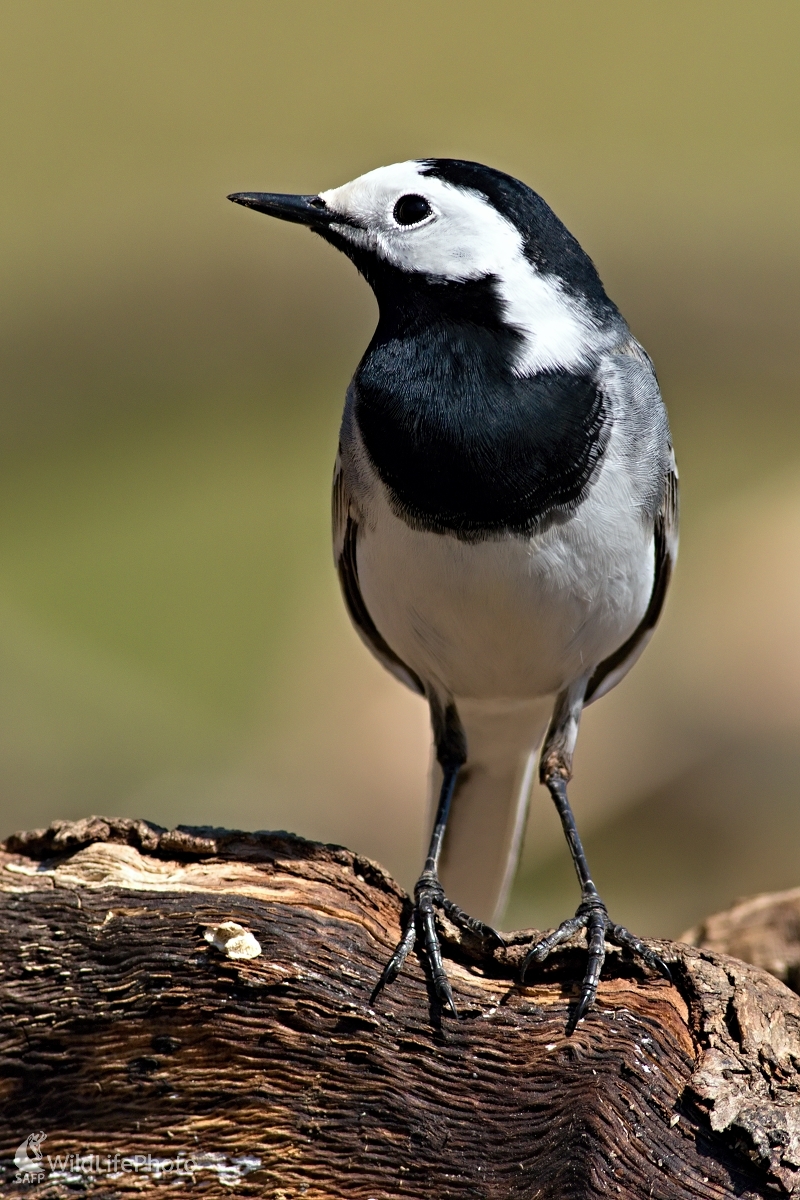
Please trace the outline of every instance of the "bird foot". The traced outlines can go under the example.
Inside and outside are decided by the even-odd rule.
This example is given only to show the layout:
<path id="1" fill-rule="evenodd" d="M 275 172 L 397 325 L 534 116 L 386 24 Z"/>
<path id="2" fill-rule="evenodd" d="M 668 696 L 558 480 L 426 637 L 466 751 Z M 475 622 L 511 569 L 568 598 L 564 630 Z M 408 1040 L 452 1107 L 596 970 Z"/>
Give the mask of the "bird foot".
<path id="1" fill-rule="evenodd" d="M 605 957 L 605 940 L 629 950 L 643 960 L 645 964 L 671 980 L 670 970 L 657 954 L 622 926 L 613 924 L 601 899 L 595 893 L 586 895 L 573 917 L 565 921 L 554 931 L 539 941 L 528 951 L 520 970 L 520 982 L 524 982 L 526 973 L 533 963 L 541 963 L 551 951 L 581 929 L 585 929 L 588 952 L 588 960 L 579 1000 L 568 1021 L 566 1031 L 568 1036 L 573 1033 L 578 1023 L 594 1003 Z"/>
<path id="2" fill-rule="evenodd" d="M 404 934 L 383 971 L 373 991 L 370 1003 L 374 1002 L 381 990 L 396 978 L 419 936 L 424 948 L 430 968 L 433 987 L 440 1002 L 454 1017 L 458 1016 L 452 991 L 442 959 L 440 939 L 436 928 L 435 915 L 437 911 L 441 912 L 458 928 L 482 939 L 491 941 L 498 946 L 504 945 L 503 939 L 492 927 L 471 917 L 446 897 L 437 876 L 431 872 L 424 872 L 415 886 L 412 913 Z"/>

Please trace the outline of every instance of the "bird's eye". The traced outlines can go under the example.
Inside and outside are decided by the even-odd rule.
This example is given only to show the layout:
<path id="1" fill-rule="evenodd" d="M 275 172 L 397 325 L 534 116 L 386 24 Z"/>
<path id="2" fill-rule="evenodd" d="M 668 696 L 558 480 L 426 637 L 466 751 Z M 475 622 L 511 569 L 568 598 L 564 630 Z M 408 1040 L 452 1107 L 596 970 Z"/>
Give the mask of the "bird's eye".
<path id="1" fill-rule="evenodd" d="M 419 223 L 431 214 L 432 210 L 430 205 L 424 197 L 414 194 L 410 194 L 401 197 L 394 206 L 393 215 L 395 221 L 402 226 L 409 226 Z"/>

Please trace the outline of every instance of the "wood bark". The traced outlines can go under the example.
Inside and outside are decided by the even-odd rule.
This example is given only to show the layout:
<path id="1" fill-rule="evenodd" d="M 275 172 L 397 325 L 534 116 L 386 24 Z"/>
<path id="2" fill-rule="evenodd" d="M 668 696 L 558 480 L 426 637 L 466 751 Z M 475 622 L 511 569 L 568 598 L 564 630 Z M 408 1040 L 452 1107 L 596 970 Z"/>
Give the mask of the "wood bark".
<path id="1" fill-rule="evenodd" d="M 611 949 L 596 1006 L 568 1039 L 563 1030 L 586 958 L 579 945 L 564 947 L 523 988 L 515 985 L 515 970 L 535 932 L 518 933 L 491 956 L 442 924 L 447 964 L 461 1018 L 455 1022 L 432 1003 L 422 959 L 412 954 L 402 976 L 371 1006 L 371 989 L 400 931 L 409 900 L 379 866 L 346 850 L 279 834 L 181 828 L 168 832 L 145 822 L 95 818 L 9 838 L 0 851 L 0 1050 L 2 1197 L 145 1196 L 176 1187 L 207 1196 L 372 1200 L 621 1197 L 765 1197 L 800 1193 L 800 999 L 773 975 L 712 949 L 665 942 L 652 943 L 674 972 L 672 985 Z"/>
<path id="2" fill-rule="evenodd" d="M 681 940 L 702 948 L 733 956 L 763 968 L 783 981 L 796 993 L 800 993 L 800 887 L 777 893 L 758 895 L 741 901 L 725 912 L 712 915 L 682 936 Z"/>

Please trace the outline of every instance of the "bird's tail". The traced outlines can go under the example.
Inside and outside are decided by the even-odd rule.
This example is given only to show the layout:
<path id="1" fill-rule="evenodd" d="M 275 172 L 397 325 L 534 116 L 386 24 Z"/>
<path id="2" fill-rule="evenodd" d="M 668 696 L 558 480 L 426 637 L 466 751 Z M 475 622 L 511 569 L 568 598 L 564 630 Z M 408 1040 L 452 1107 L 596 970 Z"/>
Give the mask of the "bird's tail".
<path id="1" fill-rule="evenodd" d="M 459 776 L 443 847 L 440 877 L 447 896 L 474 917 L 494 924 L 502 919 L 520 853 L 530 793 L 535 776 L 536 756 L 552 715 L 554 697 L 530 701 L 493 701 L 457 700 L 457 707 L 467 738 L 467 763 Z M 443 775 L 435 762 L 431 782 L 431 824 Z"/>

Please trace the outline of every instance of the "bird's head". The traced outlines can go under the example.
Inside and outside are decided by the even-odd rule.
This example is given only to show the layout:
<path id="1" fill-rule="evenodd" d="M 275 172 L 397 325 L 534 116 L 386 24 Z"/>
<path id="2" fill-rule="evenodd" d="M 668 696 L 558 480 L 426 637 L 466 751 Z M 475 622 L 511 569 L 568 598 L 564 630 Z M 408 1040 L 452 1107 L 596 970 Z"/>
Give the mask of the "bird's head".
<path id="1" fill-rule="evenodd" d="M 349 256 L 373 288 L 384 317 L 395 307 L 407 310 L 415 304 L 429 312 L 441 307 L 451 315 L 461 306 L 477 324 L 501 321 L 519 331 L 525 347 L 517 368 L 523 372 L 583 362 L 604 326 L 618 318 L 589 257 L 540 196 L 517 179 L 482 164 L 450 159 L 412 160 L 373 170 L 342 186 L 313 195 L 233 193 L 229 200 L 287 221 L 304 224 Z"/>

